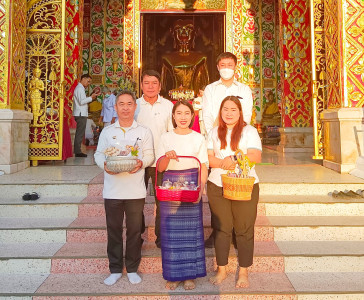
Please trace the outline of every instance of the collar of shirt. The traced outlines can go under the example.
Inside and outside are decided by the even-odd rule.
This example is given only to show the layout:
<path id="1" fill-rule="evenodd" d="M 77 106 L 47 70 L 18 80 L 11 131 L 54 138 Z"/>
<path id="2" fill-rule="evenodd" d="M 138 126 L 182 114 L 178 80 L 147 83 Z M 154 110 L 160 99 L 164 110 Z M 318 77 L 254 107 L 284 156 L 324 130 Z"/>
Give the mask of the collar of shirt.
<path id="1" fill-rule="evenodd" d="M 226 85 L 222 82 L 221 77 L 217 82 L 218 85 L 224 85 L 224 86 Z M 237 78 L 234 78 L 234 82 L 233 80 L 232 84 L 237 85 L 240 83 L 235 79 Z"/>
<path id="2" fill-rule="evenodd" d="M 85 88 L 79 81 L 78 86 L 84 89 L 85 91 Z"/>
<path id="3" fill-rule="evenodd" d="M 151 105 L 149 102 L 144 99 L 144 95 L 142 95 L 141 100 L 141 104 L 146 105 L 146 104 L 150 104 Z M 153 104 L 157 103 L 161 103 L 161 97 L 158 93 L 158 96 L 157 101 Z"/>
<path id="4" fill-rule="evenodd" d="M 139 125 L 138 124 L 134 119 L 133 122 L 131 126 L 127 128 L 129 129 L 127 130 L 133 129 L 131 128 L 135 128 Z M 119 122 L 117 120 L 114 124 L 114 127 L 122 128 L 124 127 L 121 127 Z"/>

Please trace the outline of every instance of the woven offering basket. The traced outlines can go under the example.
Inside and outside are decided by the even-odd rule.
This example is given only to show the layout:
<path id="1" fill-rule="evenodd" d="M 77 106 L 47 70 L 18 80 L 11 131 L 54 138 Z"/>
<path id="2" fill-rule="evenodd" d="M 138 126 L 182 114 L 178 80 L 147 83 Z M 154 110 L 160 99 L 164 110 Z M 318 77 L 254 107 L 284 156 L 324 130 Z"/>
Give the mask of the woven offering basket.
<path id="1" fill-rule="evenodd" d="M 115 173 L 128 172 L 132 171 L 135 167 L 137 163 L 137 157 L 131 156 L 108 156 L 106 159 L 106 165 L 108 169 L 109 170 Z"/>
<path id="2" fill-rule="evenodd" d="M 255 179 L 254 177 L 242 178 L 230 177 L 226 174 L 221 174 L 223 189 L 223 196 L 228 199 L 233 200 L 243 201 L 247 201 L 251 200 L 251 194 L 252 192 Z"/>
<path id="3" fill-rule="evenodd" d="M 200 161 L 196 158 L 191 156 L 178 156 L 178 158 L 188 158 L 196 160 L 198 162 L 199 166 L 198 183 L 197 181 L 198 186 L 199 186 L 197 190 L 165 189 L 160 188 L 157 184 L 158 183 L 155 184 L 156 196 L 159 201 L 172 201 L 191 202 L 195 202 L 198 200 L 200 192 L 201 178 L 201 165 Z M 159 161 L 166 156 L 161 156 L 158 160 L 156 164 L 156 179 L 158 175 L 158 167 Z M 183 170 L 181 170 L 182 174 Z M 177 174 L 176 172 L 175 175 Z"/>

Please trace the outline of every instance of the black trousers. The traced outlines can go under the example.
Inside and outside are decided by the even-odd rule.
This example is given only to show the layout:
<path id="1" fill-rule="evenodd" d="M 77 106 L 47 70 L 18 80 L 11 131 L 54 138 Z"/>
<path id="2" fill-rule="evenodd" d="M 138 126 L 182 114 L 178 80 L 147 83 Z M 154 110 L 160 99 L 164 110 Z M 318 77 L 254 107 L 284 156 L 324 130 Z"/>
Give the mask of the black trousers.
<path id="1" fill-rule="evenodd" d="M 136 272 L 140 263 L 141 257 L 141 249 L 142 243 L 141 236 L 141 232 L 143 213 L 145 198 L 140 199 L 124 200 L 104 199 L 104 203 L 106 215 L 107 233 L 108 240 L 107 245 L 107 251 L 109 262 L 109 268 L 111 273 L 122 273 L 123 267 L 123 228 L 124 212 L 126 217 L 126 240 L 125 263 L 126 269 L 128 273 Z"/>
<path id="2" fill-rule="evenodd" d="M 145 175 L 144 177 L 146 189 L 147 189 L 149 180 L 151 177 L 152 181 L 152 188 L 154 192 L 155 198 L 156 209 L 155 226 L 156 244 L 160 244 L 160 214 L 159 201 L 156 196 L 155 189 L 155 182 L 156 178 L 155 174 L 156 170 L 156 167 L 147 167 L 145 170 Z M 161 185 L 162 183 L 163 173 L 158 172 L 157 179 L 157 185 Z M 143 214 L 143 218 L 142 231 L 143 233 L 145 230 L 145 219 Z"/>
<path id="3" fill-rule="evenodd" d="M 217 264 L 219 266 L 224 266 L 228 264 L 228 259 L 233 227 L 235 232 L 238 252 L 239 267 L 247 267 L 251 266 L 253 262 L 254 246 L 254 229 L 257 213 L 257 206 L 259 198 L 259 184 L 254 185 L 252 193 L 252 199 L 249 201 L 236 201 L 227 199 L 223 197 L 223 192 L 222 187 L 219 187 L 209 181 L 207 184 L 207 194 L 214 220 L 215 238 L 215 248 Z"/>
<path id="4" fill-rule="evenodd" d="M 81 144 L 83 139 L 85 135 L 85 131 L 87 122 L 87 117 L 83 116 L 75 116 L 74 118 L 77 124 L 76 129 L 74 141 L 74 153 L 77 154 L 81 153 Z"/>

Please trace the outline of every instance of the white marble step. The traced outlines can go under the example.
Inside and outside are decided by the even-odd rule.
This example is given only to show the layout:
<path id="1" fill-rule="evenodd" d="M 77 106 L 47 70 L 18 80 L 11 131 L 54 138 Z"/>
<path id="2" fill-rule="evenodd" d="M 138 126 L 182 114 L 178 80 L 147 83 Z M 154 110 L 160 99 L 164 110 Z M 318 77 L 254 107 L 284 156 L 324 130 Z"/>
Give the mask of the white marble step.
<path id="1" fill-rule="evenodd" d="M 46 280 L 41 276 L 18 275 L 10 276 L 0 276 L 0 281 L 4 283 L 0 288 L 0 295 L 9 295 L 25 297 L 41 297 L 49 299 L 72 298 L 115 299 L 115 294 L 120 299 L 147 300 L 166 299 L 179 300 L 183 299 L 194 300 L 200 299 L 219 300 L 244 299 L 248 300 L 259 299 L 274 299 L 287 300 L 291 299 L 306 300 L 360 300 L 364 299 L 363 273 L 316 273 L 306 272 L 285 274 L 269 273 L 250 273 L 250 287 L 246 289 L 238 289 L 234 288 L 235 280 L 235 274 L 229 274 L 226 280 L 219 286 L 212 286 L 207 280 L 213 274 L 207 274 L 207 277 L 196 279 L 196 289 L 186 292 L 181 285 L 174 291 L 165 290 L 165 281 L 160 274 L 141 274 L 143 282 L 136 286 L 129 283 L 125 275 L 113 286 L 106 286 L 102 283 L 107 274 L 58 274 L 50 275 Z"/>
<path id="2" fill-rule="evenodd" d="M 264 217 L 260 218 L 261 222 L 258 226 L 272 230 L 275 241 L 364 241 L 364 217 L 354 216 L 316 216 L 312 217 L 288 216 L 269 216 L 265 222 Z M 99 220 L 104 217 L 96 218 L 88 218 L 86 217 L 84 221 L 95 219 L 95 222 L 85 222 L 84 225 L 67 227 L 73 222 L 74 218 L 25 218 L 18 219 L 14 218 L 0 218 L 0 242 L 19 243 L 54 242 L 65 242 L 67 229 L 80 230 L 78 229 L 90 230 L 97 229 L 106 230 L 105 224 Z M 154 218 L 147 218 L 147 223 L 153 230 Z M 206 226 L 208 226 L 209 219 L 206 219 Z"/>
<path id="3" fill-rule="evenodd" d="M 284 258 L 285 272 L 364 272 L 364 253 L 360 256 L 334 256 L 312 257 L 307 256 L 301 257 L 294 257 L 292 256 Z"/>
<path id="4" fill-rule="evenodd" d="M 260 195 L 264 196 L 269 195 L 279 195 L 294 196 L 299 195 L 313 196 L 317 195 L 326 196 L 336 190 L 339 191 L 351 190 L 356 191 L 359 189 L 363 189 L 363 183 L 309 183 L 311 182 L 304 183 L 300 182 L 290 183 L 272 183 L 264 182 L 259 184 L 260 188 Z"/>
<path id="5" fill-rule="evenodd" d="M 33 258 L 35 259 L 27 258 L 23 259 L 22 257 L 17 259 L 12 259 L 0 260 L 0 274 L 10 274 L 14 275 L 19 274 L 39 274 L 37 275 L 45 274 L 49 274 L 51 270 L 51 258 Z"/>
<path id="6" fill-rule="evenodd" d="M 265 211 L 267 216 L 364 216 L 364 202 L 355 202 L 351 200 L 353 202 L 341 203 L 314 203 L 310 202 L 304 203 L 265 203 Z"/>
<path id="7" fill-rule="evenodd" d="M 353 299 L 357 300 L 364 299 L 364 272 L 287 272 L 286 274 L 295 289 L 297 293 L 311 294 L 311 297 L 299 297 L 299 299 L 311 300 L 314 299 L 336 299 L 340 300 Z M 319 294 L 318 298 L 312 296 L 314 294 Z M 323 294 L 328 294 L 327 298 L 323 297 Z M 345 298 L 345 294 L 349 294 L 349 298 Z M 334 298 L 332 294 L 336 294 Z"/>
<path id="8" fill-rule="evenodd" d="M 2 243 L 0 255 L 0 259 L 8 259 L 12 258 L 27 259 L 31 258 L 35 259 L 42 258 L 40 259 L 46 258 L 50 258 L 56 254 L 58 250 L 62 248 L 65 243 L 56 243 L 58 242 L 50 243 L 39 242 L 37 243 L 21 243 L 23 244 L 15 243 Z"/>
<path id="9" fill-rule="evenodd" d="M 76 218 L 78 215 L 78 204 L 72 204 L 68 203 L 60 204 L 44 204 L 27 201 L 26 200 L 26 204 L 17 204 L 11 205 L 7 204 L 3 205 L 0 205 L 0 218 L 63 218 Z"/>
<path id="10" fill-rule="evenodd" d="M 13 230 L 5 229 L 0 230 L 0 244 L 7 243 L 19 243 L 21 247 L 24 242 L 25 244 L 30 243 L 66 243 L 66 233 L 67 233 L 65 229 L 55 229 L 51 228 L 49 229 L 17 229 Z"/>
<path id="11" fill-rule="evenodd" d="M 356 199 L 339 199 L 328 196 L 313 195 L 309 196 L 293 196 L 272 195 L 268 196 L 261 196 L 259 205 L 264 208 L 266 216 L 364 216 L 364 198 Z M 0 200 L 0 218 L 41 218 L 78 217 L 78 204 L 95 204 L 96 208 L 104 202 L 101 196 L 95 197 L 71 196 L 69 197 L 42 197 L 36 201 L 25 201 L 15 198 L 4 199 Z M 146 206 L 154 205 L 154 197 L 149 196 L 146 200 Z M 203 201 L 208 202 L 207 197 L 203 197 Z"/>
<path id="12" fill-rule="evenodd" d="M 65 184 L 23 184 L 19 183 L 15 184 L 1 184 L 0 182 L 1 186 L 1 190 L 0 199 L 2 200 L 13 199 L 17 199 L 21 200 L 23 195 L 26 193 L 30 193 L 34 192 L 38 193 L 41 197 L 74 197 L 87 196 L 88 184 L 79 184 L 75 183 Z"/>
<path id="13" fill-rule="evenodd" d="M 266 257 L 265 259 L 277 257 L 283 257 L 285 270 L 287 272 L 364 272 L 364 254 L 363 252 L 364 242 L 299 242 L 294 241 L 290 242 L 277 242 L 276 247 L 273 243 L 259 242 L 256 244 L 255 257 Z M 62 243 L 40 243 L 34 244 L 28 243 L 23 245 L 15 244 L 3 244 L 0 256 L 0 273 L 17 274 L 29 273 L 36 274 L 49 272 L 49 260 L 53 257 L 59 260 L 77 260 L 92 259 L 95 263 L 106 258 L 106 243 L 73 243 L 66 245 Z M 156 259 L 160 258 L 161 254 L 160 250 L 155 247 L 154 243 L 146 243 L 142 250 L 143 257 Z M 215 254 L 213 249 L 206 249 L 206 257 L 214 257 Z M 236 257 L 236 251 L 231 247 L 230 257 Z"/>

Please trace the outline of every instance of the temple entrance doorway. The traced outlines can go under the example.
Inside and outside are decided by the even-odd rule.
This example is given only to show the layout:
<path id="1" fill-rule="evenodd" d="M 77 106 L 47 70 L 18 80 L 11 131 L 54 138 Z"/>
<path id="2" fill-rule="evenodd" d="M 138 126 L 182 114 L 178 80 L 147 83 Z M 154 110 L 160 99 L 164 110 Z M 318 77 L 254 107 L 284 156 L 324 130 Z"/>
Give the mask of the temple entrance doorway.
<path id="1" fill-rule="evenodd" d="M 199 88 L 203 88 L 207 84 L 217 80 L 219 76 L 216 66 L 216 59 L 219 54 L 225 50 L 225 34 L 224 21 L 225 17 L 223 13 L 184 13 L 180 14 L 176 13 L 171 14 L 143 13 L 141 17 L 141 71 L 152 69 L 156 70 L 162 74 L 162 89 L 161 93 L 164 97 L 168 97 L 168 92 L 182 85 L 186 88 L 194 90 L 196 94 Z"/>

